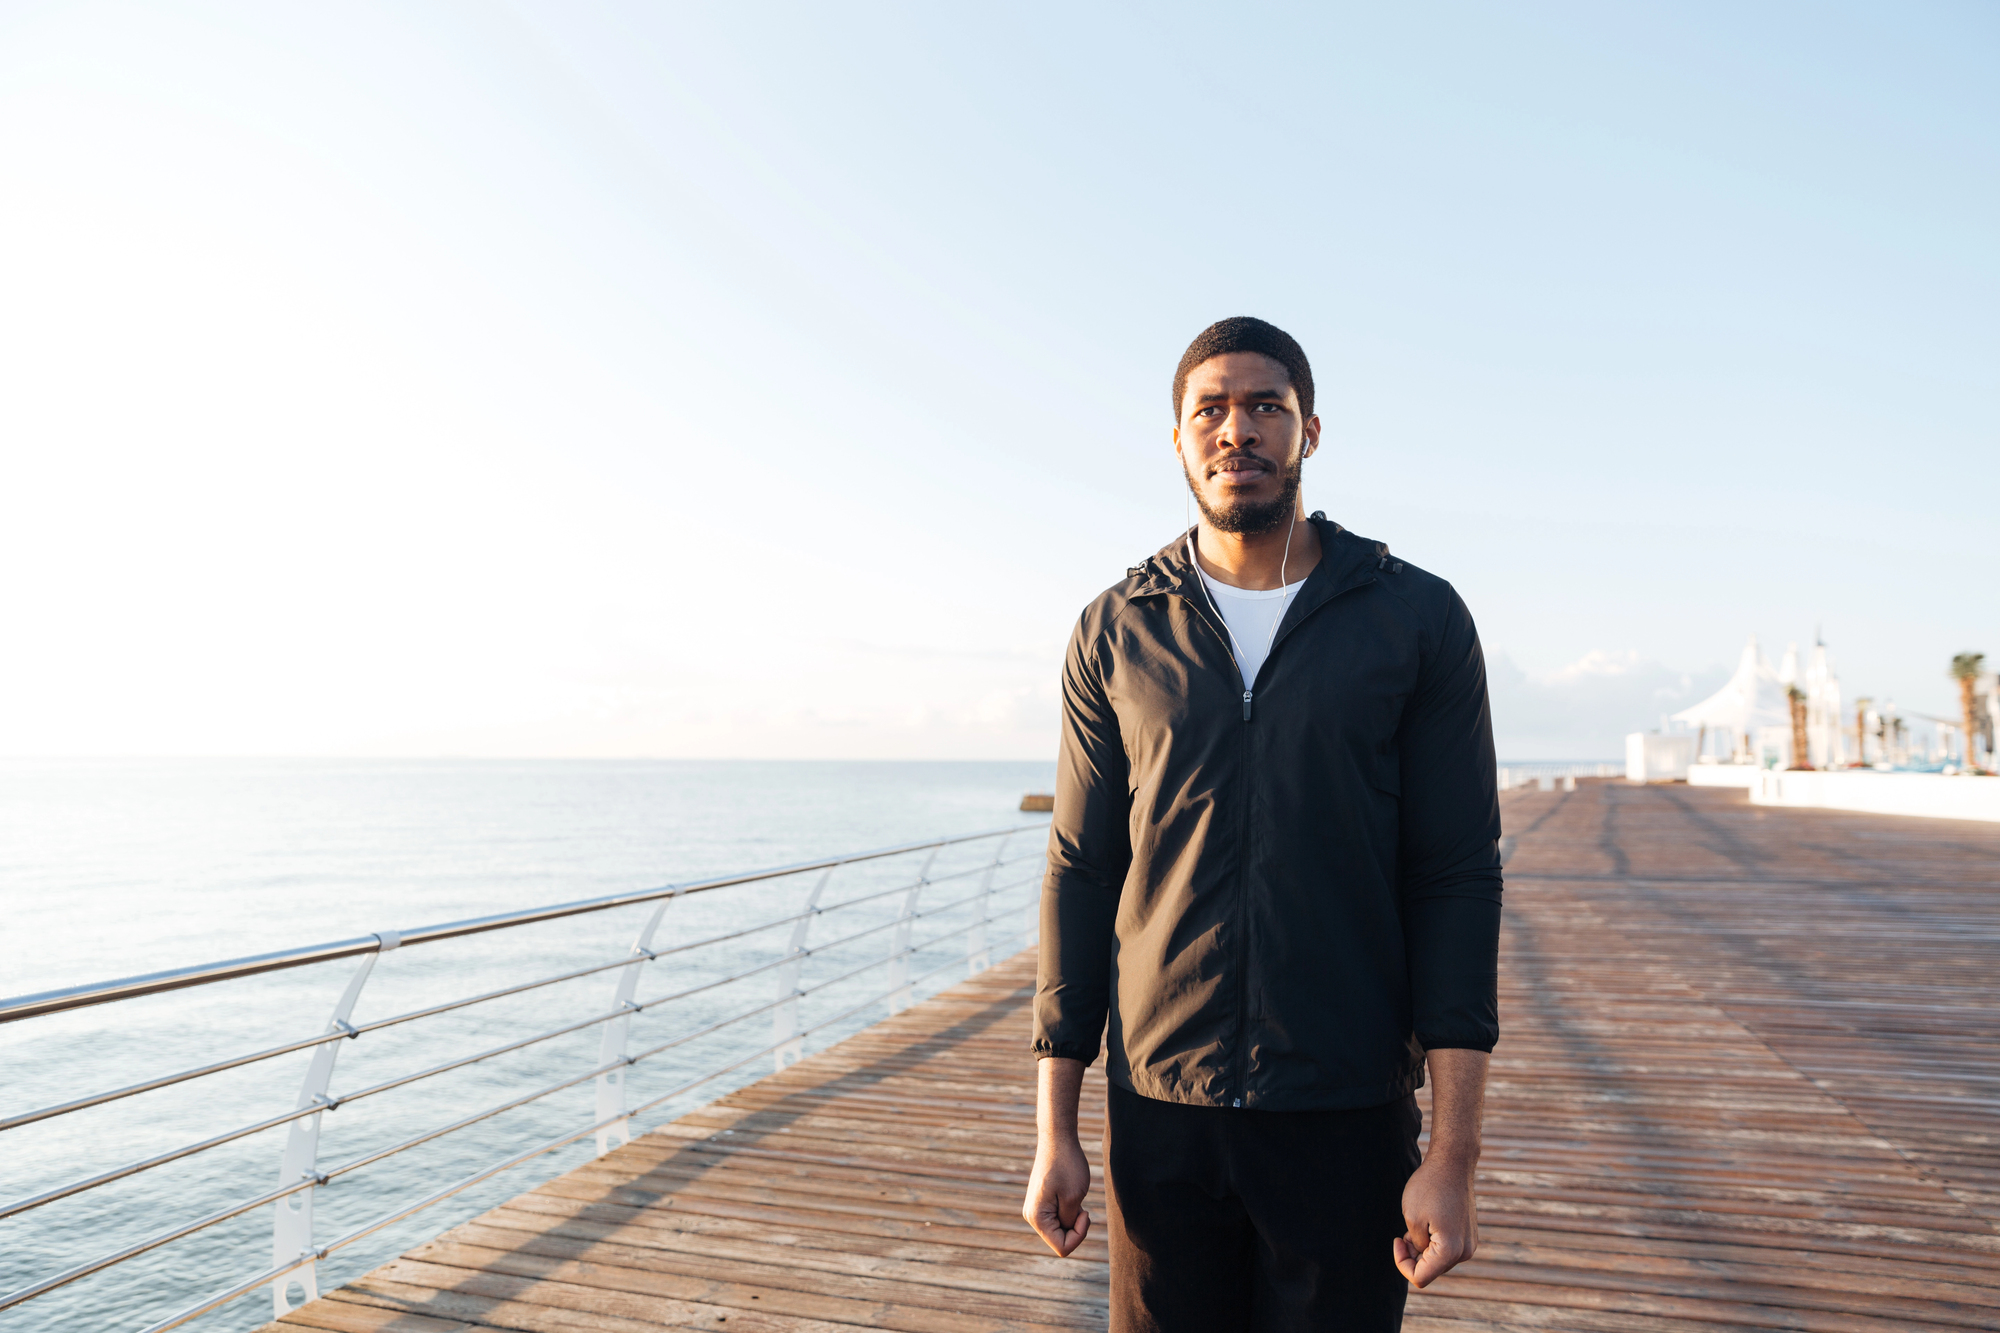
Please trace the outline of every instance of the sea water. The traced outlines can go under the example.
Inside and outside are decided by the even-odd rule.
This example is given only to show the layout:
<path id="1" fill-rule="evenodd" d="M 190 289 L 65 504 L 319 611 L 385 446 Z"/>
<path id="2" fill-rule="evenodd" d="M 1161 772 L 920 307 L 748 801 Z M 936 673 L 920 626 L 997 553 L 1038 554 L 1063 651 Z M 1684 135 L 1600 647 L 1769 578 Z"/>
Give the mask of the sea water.
<path id="1" fill-rule="evenodd" d="M 937 837 L 1022 825 L 1006 854 L 1033 858 L 1043 839 L 1040 821 L 1017 812 L 1023 791 L 1050 789 L 1054 766 L 1042 762 L 238 761 L 0 761 L 0 995 L 13 996 L 255 953 L 648 888 Z M 0 1118 L 321 1032 L 361 960 L 346 959 L 0 1026 Z M 293 1110 L 310 1054 L 299 1052 L 0 1134 L 0 1205 Z M 281 1126 L 0 1222 L 0 1294 L 276 1188 L 288 1129 Z M 359 1023 L 624 956 L 652 907 L 636 906 L 380 954 L 352 1016 Z M 273 1204 L 1 1313 L 5 1333 L 135 1330 L 271 1266 Z M 597 1091 L 589 1081 L 364 1168 L 315 1193 L 315 1243 L 323 1244 L 527 1148 L 594 1122 Z M 322 1171 L 598 1065 L 601 1024 L 325 1113 L 317 1159 Z M 602 973 L 340 1042 L 334 1096 L 604 1012 L 618 974 Z M 589 1158 L 589 1138 L 529 1162 L 338 1252 L 318 1266 L 322 1292 L 354 1278 L 434 1234 Z M 677 899 L 665 913 L 653 947 L 670 948 L 799 911 L 814 875 Z M 770 1044 L 774 1030 L 765 1014 L 631 1068 L 628 1096 L 635 1105 Z M 637 998 L 677 992 L 772 960 L 788 945 L 790 926 L 645 964 Z M 777 973 L 768 970 L 636 1018 L 634 1052 L 770 1001 Z M 1030 858 L 1005 872 L 991 942 L 995 959 L 1026 943 L 1038 864 Z M 913 882 L 922 856 L 841 868 L 823 892 L 825 905 Z M 928 890 L 927 909 L 974 891 L 991 842 L 942 852 L 930 876 L 967 875 Z M 885 966 L 805 1000 L 800 1021 L 810 1025 L 888 989 Z M 815 921 L 813 944 L 892 922 L 904 898 L 899 892 Z M 804 985 L 883 959 L 894 944 L 892 928 L 810 960 Z M 763 1058 L 637 1118 L 640 1131 L 769 1071 Z M 187 1325 L 212 1330 L 253 1328 L 272 1317 L 267 1288 Z M 926 992 L 964 977 L 965 933 L 913 958 L 912 975 L 940 969 Z M 967 907 L 917 924 L 916 942 L 968 925 Z M 885 1014 L 873 1007 L 807 1040 L 813 1050 Z"/>

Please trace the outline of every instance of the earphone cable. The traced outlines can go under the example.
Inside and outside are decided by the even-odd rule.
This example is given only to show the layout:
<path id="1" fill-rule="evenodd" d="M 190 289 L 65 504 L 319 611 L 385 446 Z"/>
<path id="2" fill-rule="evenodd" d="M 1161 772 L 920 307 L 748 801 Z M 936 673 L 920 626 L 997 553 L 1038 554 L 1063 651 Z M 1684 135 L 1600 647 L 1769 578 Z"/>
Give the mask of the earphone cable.
<path id="1" fill-rule="evenodd" d="M 1272 619 L 1264 655 L 1266 660 L 1274 644 L 1276 631 L 1282 623 L 1296 592 L 1287 586 L 1289 547 L 1295 530 L 1297 513 L 1302 506 L 1302 496 L 1294 498 L 1281 565 L 1280 588 L 1283 599 L 1277 615 Z M 1215 617 L 1220 620 L 1229 638 L 1241 676 L 1244 654 L 1241 644 L 1227 618 L 1221 613 L 1208 584 L 1208 577 L 1200 565 L 1195 538 L 1196 531 L 1191 524 L 1186 537 L 1189 558 Z M 1254 689 L 1254 684 L 1246 678 L 1243 683 L 1246 692 Z"/>

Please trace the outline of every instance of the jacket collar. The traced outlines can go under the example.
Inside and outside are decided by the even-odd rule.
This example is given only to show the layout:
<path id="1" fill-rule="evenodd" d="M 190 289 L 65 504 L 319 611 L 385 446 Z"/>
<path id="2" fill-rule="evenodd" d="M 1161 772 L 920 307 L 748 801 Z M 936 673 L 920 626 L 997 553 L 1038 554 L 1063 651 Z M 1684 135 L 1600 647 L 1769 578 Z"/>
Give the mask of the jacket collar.
<path id="1" fill-rule="evenodd" d="M 1280 636 L 1292 624 L 1333 597 L 1374 580 L 1378 565 L 1388 557 L 1387 545 L 1356 536 L 1316 511 L 1308 519 L 1318 530 L 1323 554 L 1294 600 L 1279 630 Z M 1191 528 L 1127 573 L 1139 579 L 1131 596 L 1174 594 L 1205 604 L 1206 596 L 1187 549 Z"/>

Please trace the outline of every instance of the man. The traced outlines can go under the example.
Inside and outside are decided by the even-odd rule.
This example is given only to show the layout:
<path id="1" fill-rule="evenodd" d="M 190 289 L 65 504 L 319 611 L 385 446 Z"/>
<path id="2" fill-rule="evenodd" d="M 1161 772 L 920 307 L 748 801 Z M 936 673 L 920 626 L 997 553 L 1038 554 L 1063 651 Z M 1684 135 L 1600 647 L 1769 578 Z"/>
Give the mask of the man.
<path id="1" fill-rule="evenodd" d="M 1071 1254 L 1093 1225 L 1081 1205 L 1091 1177 L 1076 1133 L 1077 1090 L 1109 1019 L 1106 1151 L 1114 1330 L 1397 1329 L 1409 1285 L 1423 1287 L 1474 1252 L 1474 1187 L 1486 1062 L 1497 1037 L 1496 966 L 1501 887 L 1496 777 L 1482 655 L 1468 610 L 1448 584 L 1301 506 L 1301 467 L 1320 441 L 1309 362 L 1293 338 L 1264 321 L 1235 317 L 1210 326 L 1190 346 L 1174 376 L 1175 446 L 1201 519 L 1085 609 L 1067 652 L 1060 763 L 1045 890 L 1035 1019 L 1039 1144 L 1023 1215 L 1059 1255 Z M 1431 1147 L 1419 1166 L 1417 1089 L 1427 1062 L 1433 1091 Z"/>

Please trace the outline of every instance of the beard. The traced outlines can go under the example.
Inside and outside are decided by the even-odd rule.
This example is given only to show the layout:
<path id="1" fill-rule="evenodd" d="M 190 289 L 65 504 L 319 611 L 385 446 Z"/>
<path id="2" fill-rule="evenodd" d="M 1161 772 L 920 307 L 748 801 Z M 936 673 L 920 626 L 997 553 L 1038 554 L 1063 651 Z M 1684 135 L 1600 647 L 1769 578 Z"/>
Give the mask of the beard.
<path id="1" fill-rule="evenodd" d="M 1225 508 L 1212 507 L 1195 483 L 1191 473 L 1187 474 L 1188 486 L 1204 519 L 1217 531 L 1243 535 L 1259 535 L 1273 531 L 1293 516 L 1301 484 L 1303 451 L 1294 454 L 1282 470 L 1283 485 L 1279 495 L 1267 501 L 1241 501 Z"/>

